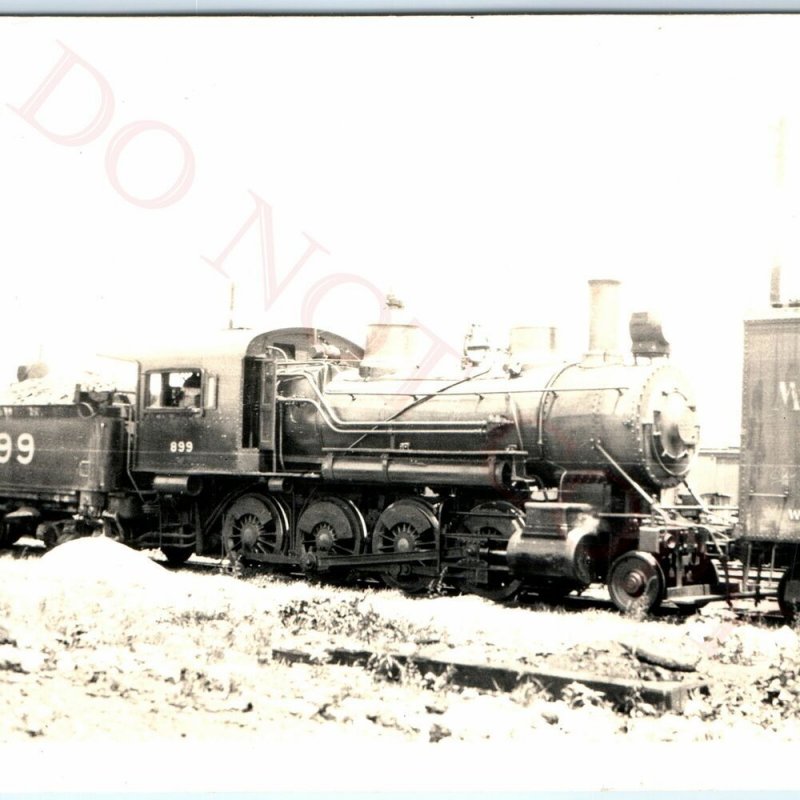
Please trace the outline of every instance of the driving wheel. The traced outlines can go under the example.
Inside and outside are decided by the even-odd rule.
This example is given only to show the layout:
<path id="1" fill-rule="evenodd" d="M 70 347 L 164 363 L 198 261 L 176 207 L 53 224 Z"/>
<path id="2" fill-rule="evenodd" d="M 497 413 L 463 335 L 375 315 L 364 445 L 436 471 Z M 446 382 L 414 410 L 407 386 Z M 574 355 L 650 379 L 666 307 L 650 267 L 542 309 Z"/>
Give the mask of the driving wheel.
<path id="1" fill-rule="evenodd" d="M 288 527 L 288 519 L 285 509 L 278 499 L 262 495 L 250 494 L 236 499 L 224 516 L 222 533 L 225 552 L 230 558 L 240 558 L 245 561 L 249 559 L 257 560 L 261 556 L 279 553 L 283 545 Z"/>
<path id="2" fill-rule="evenodd" d="M 310 503 L 300 516 L 298 526 L 306 552 L 315 552 L 321 555 L 353 555 L 360 552 L 365 534 L 365 524 L 363 518 L 355 504 L 348 500 L 333 496 L 327 496 Z"/>
<path id="3" fill-rule="evenodd" d="M 389 554 L 408 555 L 409 559 L 400 563 L 387 565 L 382 574 L 383 581 L 389 586 L 400 589 L 409 594 L 418 594 L 427 590 L 433 579 L 431 575 L 422 572 L 420 563 L 413 560 L 412 553 L 437 551 L 439 537 L 439 525 L 437 517 L 432 506 L 420 498 L 404 498 L 389 505 L 381 514 L 376 524 L 372 537 L 372 552 L 376 554 Z"/>

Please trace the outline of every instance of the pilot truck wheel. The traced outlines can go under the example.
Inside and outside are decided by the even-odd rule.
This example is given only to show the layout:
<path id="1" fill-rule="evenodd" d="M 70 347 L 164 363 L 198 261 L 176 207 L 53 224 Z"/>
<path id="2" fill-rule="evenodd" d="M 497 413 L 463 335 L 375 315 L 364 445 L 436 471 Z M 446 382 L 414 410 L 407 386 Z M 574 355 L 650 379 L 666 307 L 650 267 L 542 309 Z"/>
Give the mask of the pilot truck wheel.
<path id="1" fill-rule="evenodd" d="M 655 609 L 663 598 L 665 590 L 665 581 L 663 571 L 654 557 L 648 553 L 635 551 L 623 554 L 611 566 L 608 579 L 608 590 L 614 604 L 623 612 L 638 612 L 645 614 Z"/>

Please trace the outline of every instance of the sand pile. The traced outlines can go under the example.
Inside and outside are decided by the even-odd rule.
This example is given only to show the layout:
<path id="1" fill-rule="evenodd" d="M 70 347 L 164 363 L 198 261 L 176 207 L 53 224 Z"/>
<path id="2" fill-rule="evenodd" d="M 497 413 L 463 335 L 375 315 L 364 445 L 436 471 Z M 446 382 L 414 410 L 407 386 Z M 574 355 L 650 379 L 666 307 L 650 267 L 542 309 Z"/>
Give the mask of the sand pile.
<path id="1" fill-rule="evenodd" d="M 102 536 L 81 538 L 66 542 L 49 551 L 40 559 L 37 571 L 44 577 L 71 580 L 107 581 L 119 586 L 128 585 L 156 586 L 171 578 L 170 574 L 160 565 L 141 552 Z"/>

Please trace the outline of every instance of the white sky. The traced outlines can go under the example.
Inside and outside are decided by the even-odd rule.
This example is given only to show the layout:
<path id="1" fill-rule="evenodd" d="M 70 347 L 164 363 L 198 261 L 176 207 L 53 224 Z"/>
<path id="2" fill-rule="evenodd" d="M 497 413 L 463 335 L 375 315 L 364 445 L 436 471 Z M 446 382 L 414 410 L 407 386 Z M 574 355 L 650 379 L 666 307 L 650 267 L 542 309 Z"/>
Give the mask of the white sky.
<path id="1" fill-rule="evenodd" d="M 557 323 L 566 349 L 580 354 L 586 347 L 586 278 L 615 276 L 625 281 L 624 310 L 660 310 L 675 356 L 697 387 L 705 445 L 738 442 L 742 318 L 746 309 L 766 307 L 769 269 L 777 257 L 790 269 L 800 262 L 794 224 L 800 198 L 799 21 L 797 17 L 573 17 L 296 19 L 0 19 L 0 250 L 4 267 L 2 381 L 23 361 L 87 349 L 136 348 L 143 335 L 163 341 L 228 322 L 228 283 L 203 258 L 218 258 L 254 211 L 253 191 L 273 208 L 277 275 L 284 278 L 307 248 L 306 232 L 329 252 L 313 254 L 263 311 L 260 239 L 253 227 L 230 252 L 224 268 L 239 280 L 237 321 L 265 328 L 302 324 L 304 305 L 317 285 L 336 285 L 339 274 L 357 275 L 363 284 L 343 283 L 320 295 L 314 322 L 359 340 L 380 309 L 371 287 L 400 294 L 415 317 L 458 350 L 469 322 L 480 322 L 499 339 L 513 322 Z M 60 42 L 87 62 L 105 82 L 115 106 L 91 140 L 74 147 L 54 142 L 14 111 L 28 102 L 65 53 Z M 67 135 L 86 127 L 101 107 L 97 78 L 78 65 L 53 86 L 35 117 L 46 130 Z M 132 138 L 107 165 L 119 131 L 145 119 L 182 135 L 194 166 L 184 194 L 164 208 L 145 208 L 124 198 L 113 184 L 136 197 L 155 197 L 170 189 L 185 164 L 185 155 L 171 134 L 152 130 Z M 777 181 L 778 127 L 784 124 L 784 183 Z"/>

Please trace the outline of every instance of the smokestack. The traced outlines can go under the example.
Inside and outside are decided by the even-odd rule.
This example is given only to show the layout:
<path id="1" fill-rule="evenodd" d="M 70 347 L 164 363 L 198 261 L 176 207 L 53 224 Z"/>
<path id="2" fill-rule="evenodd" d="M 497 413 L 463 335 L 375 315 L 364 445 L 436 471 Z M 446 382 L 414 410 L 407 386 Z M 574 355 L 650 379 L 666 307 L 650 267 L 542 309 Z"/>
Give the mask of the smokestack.
<path id="1" fill-rule="evenodd" d="M 607 279 L 589 280 L 590 297 L 589 346 L 585 361 L 602 363 L 623 361 L 619 345 L 619 301 L 620 281 Z"/>

